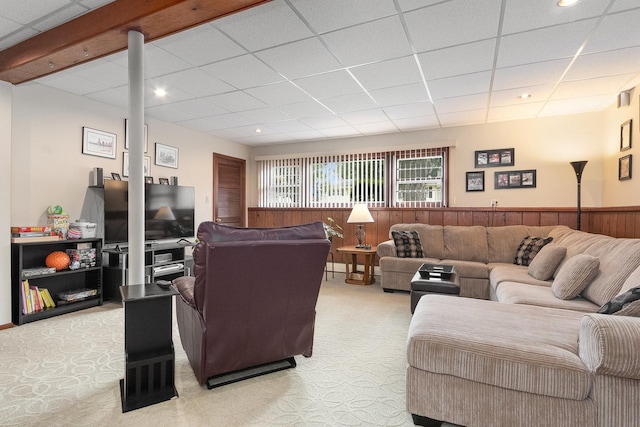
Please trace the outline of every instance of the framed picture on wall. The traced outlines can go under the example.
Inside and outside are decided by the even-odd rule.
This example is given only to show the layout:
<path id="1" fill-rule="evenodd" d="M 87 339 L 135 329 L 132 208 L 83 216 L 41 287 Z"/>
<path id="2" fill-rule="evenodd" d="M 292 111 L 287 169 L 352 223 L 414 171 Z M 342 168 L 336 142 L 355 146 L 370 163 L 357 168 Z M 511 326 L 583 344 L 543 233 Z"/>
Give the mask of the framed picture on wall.
<path id="1" fill-rule="evenodd" d="M 522 170 L 520 171 L 498 172 L 495 173 L 495 184 L 494 182 L 495 189 L 529 188 L 536 188 L 536 170 Z"/>
<path id="2" fill-rule="evenodd" d="M 497 167 L 512 166 L 516 163 L 514 159 L 515 149 L 513 148 L 506 149 L 485 150 L 475 151 L 475 168 L 492 167 Z"/>
<path id="3" fill-rule="evenodd" d="M 625 151 L 631 149 L 632 145 L 632 120 L 630 119 L 622 124 L 620 128 L 620 151 Z"/>
<path id="4" fill-rule="evenodd" d="M 129 120 L 125 118 L 125 149 L 129 149 L 129 139 L 130 135 L 129 128 Z M 146 153 L 148 150 L 148 125 L 144 123 L 144 152 Z"/>
<path id="5" fill-rule="evenodd" d="M 83 127 L 83 137 L 82 154 L 104 157 L 115 159 L 116 157 L 117 136 L 115 134 L 94 129 L 86 127 Z"/>
<path id="6" fill-rule="evenodd" d="M 466 192 L 484 191 L 484 171 L 477 172 L 466 172 Z"/>
<path id="7" fill-rule="evenodd" d="M 125 152 L 124 154 L 123 152 L 123 176 L 128 178 L 129 174 L 129 153 Z M 144 175 L 145 177 L 149 176 L 150 170 L 151 160 L 149 156 L 144 156 Z"/>
<path id="8" fill-rule="evenodd" d="M 622 181 L 623 180 L 630 180 L 632 177 L 632 155 L 628 155 L 620 158 L 619 160 L 618 175 L 618 179 Z"/>

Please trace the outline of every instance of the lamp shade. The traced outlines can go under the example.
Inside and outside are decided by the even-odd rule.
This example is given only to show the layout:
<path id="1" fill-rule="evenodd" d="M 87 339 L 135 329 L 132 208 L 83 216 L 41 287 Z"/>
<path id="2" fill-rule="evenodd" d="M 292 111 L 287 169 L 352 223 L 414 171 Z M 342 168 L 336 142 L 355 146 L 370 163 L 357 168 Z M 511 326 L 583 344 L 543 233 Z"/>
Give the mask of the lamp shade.
<path id="1" fill-rule="evenodd" d="M 154 217 L 154 219 L 159 220 L 176 220 L 176 218 L 172 210 L 169 206 L 161 206 Z"/>
<path id="2" fill-rule="evenodd" d="M 357 203 L 359 204 L 354 204 L 353 208 L 347 220 L 347 223 L 370 223 L 375 222 L 373 218 L 367 207 L 366 203 Z"/>

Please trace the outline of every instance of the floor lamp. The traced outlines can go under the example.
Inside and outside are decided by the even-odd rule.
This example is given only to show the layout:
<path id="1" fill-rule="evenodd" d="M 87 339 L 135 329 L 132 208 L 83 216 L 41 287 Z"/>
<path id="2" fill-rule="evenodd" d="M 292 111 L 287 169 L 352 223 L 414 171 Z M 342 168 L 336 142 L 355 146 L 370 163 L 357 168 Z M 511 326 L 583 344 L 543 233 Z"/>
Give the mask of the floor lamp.
<path id="1" fill-rule="evenodd" d="M 570 162 L 576 174 L 577 182 L 577 230 L 581 230 L 581 179 L 583 170 L 587 163 L 586 159 L 585 161 L 578 161 Z"/>

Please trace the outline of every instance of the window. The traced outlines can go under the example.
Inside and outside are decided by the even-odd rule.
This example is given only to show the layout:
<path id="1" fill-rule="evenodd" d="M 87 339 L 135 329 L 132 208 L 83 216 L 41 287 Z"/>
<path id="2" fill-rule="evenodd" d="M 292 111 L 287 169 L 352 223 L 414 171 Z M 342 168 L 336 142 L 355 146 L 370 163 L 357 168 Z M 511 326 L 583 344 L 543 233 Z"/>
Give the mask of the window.
<path id="1" fill-rule="evenodd" d="M 262 160 L 258 160 L 260 194 L 259 207 L 350 207 L 356 202 L 365 202 L 374 207 L 438 207 L 446 205 L 446 162 L 447 148 L 329 156 L 317 156 L 305 158 Z"/>

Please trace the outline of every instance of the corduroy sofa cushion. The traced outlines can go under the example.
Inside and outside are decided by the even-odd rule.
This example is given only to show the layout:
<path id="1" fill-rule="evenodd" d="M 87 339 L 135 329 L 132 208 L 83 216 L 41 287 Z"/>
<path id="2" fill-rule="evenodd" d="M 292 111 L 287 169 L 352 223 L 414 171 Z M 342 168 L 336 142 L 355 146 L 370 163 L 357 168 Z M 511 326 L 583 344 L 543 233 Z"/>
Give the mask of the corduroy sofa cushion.
<path id="1" fill-rule="evenodd" d="M 585 254 L 578 254 L 566 262 L 561 268 L 553 282 L 551 289 L 556 297 L 561 299 L 568 300 L 577 297 L 591 282 L 598 275 L 600 262 L 598 258 Z"/>

